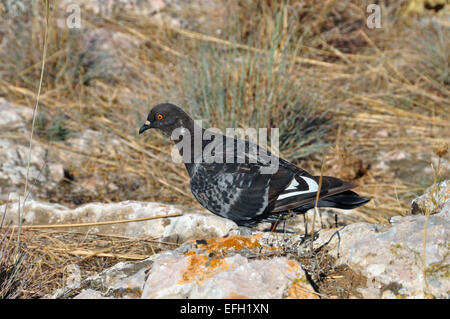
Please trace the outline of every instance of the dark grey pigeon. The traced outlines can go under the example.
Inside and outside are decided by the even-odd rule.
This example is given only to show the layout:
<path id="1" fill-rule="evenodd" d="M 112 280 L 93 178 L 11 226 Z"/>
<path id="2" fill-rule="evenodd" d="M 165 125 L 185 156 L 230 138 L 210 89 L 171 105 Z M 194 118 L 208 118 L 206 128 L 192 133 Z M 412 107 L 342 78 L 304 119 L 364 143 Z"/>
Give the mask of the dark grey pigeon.
<path id="1" fill-rule="evenodd" d="M 314 207 L 317 192 L 319 188 L 319 176 L 313 176 L 304 170 L 285 160 L 277 157 L 265 149 L 247 141 L 232 138 L 213 132 L 208 139 L 201 137 L 209 133 L 199 126 L 180 108 L 172 104 L 167 103 L 157 105 L 149 112 L 146 123 L 139 129 L 139 134 L 151 128 L 157 128 L 170 137 L 177 145 L 190 178 L 190 187 L 193 195 L 201 205 L 216 215 L 233 220 L 240 226 L 251 227 L 260 222 L 271 222 L 273 232 L 281 219 L 293 213 L 301 214 Z M 356 184 L 331 177 L 323 176 L 319 198 L 318 207 L 333 207 L 343 209 L 353 209 L 366 203 L 371 199 L 360 196 L 351 190 Z M 271 159 L 275 159 L 276 166 L 273 170 Z"/>

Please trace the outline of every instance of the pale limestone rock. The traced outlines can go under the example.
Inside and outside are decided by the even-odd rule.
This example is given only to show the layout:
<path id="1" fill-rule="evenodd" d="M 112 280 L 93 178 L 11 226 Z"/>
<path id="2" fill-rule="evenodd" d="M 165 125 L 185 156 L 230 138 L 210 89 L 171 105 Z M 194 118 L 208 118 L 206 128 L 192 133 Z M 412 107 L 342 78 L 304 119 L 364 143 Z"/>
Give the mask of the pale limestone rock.
<path id="1" fill-rule="evenodd" d="M 145 284 L 142 298 L 192 298 L 196 299 L 213 298 L 251 298 L 268 299 L 288 297 L 290 289 L 296 281 L 301 282 L 305 291 L 313 291 L 312 287 L 307 284 L 304 272 L 296 261 L 289 260 L 283 257 L 277 257 L 265 260 L 250 260 L 240 254 L 236 254 L 222 259 L 211 259 L 209 267 L 207 261 L 203 269 L 200 262 L 197 266 L 196 259 L 201 261 L 207 256 L 201 255 L 180 255 L 174 252 L 168 252 L 159 255 L 155 260 L 151 271 Z M 306 297 L 314 298 L 314 294 L 305 293 Z"/>
<path id="2" fill-rule="evenodd" d="M 103 271 L 97 275 L 86 278 L 81 285 L 90 289 L 94 289 L 101 292 L 103 296 L 119 298 L 140 298 L 146 278 L 146 272 L 151 266 L 153 262 L 153 257 L 137 262 L 120 262 L 112 267 Z"/>
<path id="3" fill-rule="evenodd" d="M 172 214 L 181 214 L 181 210 L 175 206 L 165 204 L 148 202 L 128 201 L 116 203 L 89 203 L 73 209 L 57 204 L 30 200 L 26 202 L 22 218 L 24 225 L 49 224 L 67 224 L 90 223 L 105 221 L 114 221 L 126 219 L 133 219 L 154 216 L 164 216 Z M 147 236 L 159 238 L 164 241 L 170 241 L 183 242 L 189 239 L 200 238 L 204 239 L 224 236 L 233 231 L 237 230 L 237 225 L 232 221 L 216 216 L 205 211 L 200 210 L 195 212 L 187 212 L 180 216 L 144 221 L 90 227 L 90 233 L 97 233 L 119 235 L 130 237 L 136 237 Z M 17 223 L 17 217 L 18 203 L 9 203 L 5 222 Z M 0 209 L 4 210 L 4 204 Z"/>
<path id="4" fill-rule="evenodd" d="M 412 214 L 425 214 L 428 212 L 432 214 L 439 212 L 446 204 L 450 203 L 450 183 L 448 179 L 438 184 L 428 187 L 423 195 L 414 199 L 411 206 L 412 208 Z"/>
<path id="5" fill-rule="evenodd" d="M 5 135 L 13 137 L 23 135 L 22 139 L 4 137 L 0 139 L 0 201 L 8 201 L 9 193 L 19 193 L 22 197 L 27 174 L 27 168 L 29 149 L 29 144 L 28 140 L 30 132 L 26 129 L 32 119 L 33 109 L 8 103 L 5 99 L 0 98 L 0 131 L 6 132 Z M 35 142 L 30 155 L 30 165 L 28 175 L 28 186 L 34 185 L 33 192 L 30 197 L 35 193 L 42 193 L 57 186 L 57 185 L 64 177 L 64 170 L 62 165 L 50 159 L 49 153 L 47 149 Z"/>
<path id="6" fill-rule="evenodd" d="M 0 97 L 0 129 L 23 127 L 32 119 L 33 109 L 25 107 L 12 104 L 8 102 L 3 98 Z"/>
<path id="7" fill-rule="evenodd" d="M 27 174 L 27 166 L 29 147 L 21 144 L 17 144 L 14 140 L 0 138 L 0 199 L 4 201 L 8 200 L 8 193 L 16 192 L 23 193 L 24 186 Z M 34 192 L 38 192 L 53 188 L 64 178 L 64 170 L 61 164 L 45 161 L 48 157 L 47 151 L 44 147 L 35 144 L 33 146 L 30 158 L 30 166 L 28 176 L 28 185 L 37 184 L 34 188 Z"/>
<path id="8" fill-rule="evenodd" d="M 346 264 L 368 278 L 368 282 L 371 286 L 360 290 L 364 297 L 369 298 L 392 297 L 386 290 L 390 290 L 396 297 L 421 298 L 427 293 L 439 298 L 448 298 L 450 289 L 450 280 L 448 276 L 450 260 L 449 248 L 450 230 L 450 205 L 446 205 L 439 214 L 429 216 L 426 244 L 426 275 L 428 282 L 429 290 L 426 289 L 423 268 L 423 241 L 425 221 L 425 216 L 421 215 L 394 218 L 392 227 L 388 228 L 378 225 L 363 223 L 358 223 L 346 226 L 338 230 L 320 231 L 316 245 L 320 246 L 328 242 L 327 247 L 332 255 L 337 258 L 337 264 Z M 340 236 L 340 241 L 337 235 L 337 231 Z"/>

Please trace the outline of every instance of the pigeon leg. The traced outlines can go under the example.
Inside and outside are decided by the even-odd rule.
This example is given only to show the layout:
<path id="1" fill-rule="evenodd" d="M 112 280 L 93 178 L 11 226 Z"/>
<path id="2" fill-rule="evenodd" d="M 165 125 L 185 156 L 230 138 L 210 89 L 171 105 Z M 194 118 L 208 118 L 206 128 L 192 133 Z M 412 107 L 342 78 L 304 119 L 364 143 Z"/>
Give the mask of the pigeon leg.
<path id="1" fill-rule="evenodd" d="M 303 216 L 304 221 L 305 233 L 305 238 L 307 237 L 308 231 L 307 226 L 306 213 L 304 213 Z"/>
<path id="2" fill-rule="evenodd" d="M 274 222 L 273 222 L 270 229 L 270 232 L 275 232 L 276 229 L 279 223 L 279 220 L 278 220 Z"/>
<path id="3" fill-rule="evenodd" d="M 270 232 L 275 232 L 276 229 L 281 219 L 281 215 L 279 215 L 276 221 L 272 223 L 270 230 Z"/>

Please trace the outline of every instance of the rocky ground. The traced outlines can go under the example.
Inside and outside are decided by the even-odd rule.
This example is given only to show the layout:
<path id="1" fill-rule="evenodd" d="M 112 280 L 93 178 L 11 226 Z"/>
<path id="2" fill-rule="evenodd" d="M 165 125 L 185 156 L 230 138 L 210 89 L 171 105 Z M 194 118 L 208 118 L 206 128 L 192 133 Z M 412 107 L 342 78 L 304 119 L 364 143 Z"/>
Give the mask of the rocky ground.
<path id="1" fill-rule="evenodd" d="M 151 236 L 166 242 L 175 242 L 179 244 L 176 249 L 163 251 L 143 260 L 132 262 L 120 262 L 96 275 L 70 282 L 65 289 L 60 289 L 46 297 L 57 298 L 69 296 L 75 298 L 322 298 L 448 298 L 450 287 L 449 270 L 450 190 L 446 181 L 429 190 L 412 204 L 415 209 L 426 211 L 431 215 L 396 216 L 390 219 L 390 225 L 386 227 L 377 224 L 355 223 L 337 228 L 319 230 L 315 235 L 312 249 L 311 239 L 289 229 L 275 233 L 240 228 L 232 222 L 203 211 L 188 211 L 169 205 L 131 201 L 111 204 L 90 203 L 73 209 L 60 205 L 31 200 L 25 205 L 23 220 L 25 225 L 93 223 L 111 220 L 125 220 L 148 217 L 164 217 L 159 219 L 110 225 L 94 225 L 88 233 L 112 234 L 139 238 Z M 16 220 L 17 203 L 9 204 L 6 223 Z M 436 199 L 430 208 L 426 199 L 431 196 Z"/>
<path id="2" fill-rule="evenodd" d="M 82 163 L 82 159 L 62 152 L 52 153 L 46 148 L 37 144 L 32 155 L 30 175 L 34 186 L 33 194 L 27 199 L 21 219 L 24 227 L 32 225 L 52 225 L 94 223 L 89 229 L 89 234 L 108 234 L 139 238 L 150 237 L 177 244 L 177 249 L 163 251 L 143 260 L 132 262 L 120 262 L 96 275 L 74 281 L 46 297 L 101 298 L 341 298 L 421 298 L 425 297 L 448 298 L 450 289 L 449 268 L 450 193 L 448 180 L 429 188 L 425 194 L 413 201 L 411 215 L 391 217 L 389 226 L 357 222 L 352 211 L 323 210 L 315 225 L 316 233 L 312 250 L 310 238 L 304 236 L 303 218 L 299 216 L 287 223 L 282 231 L 275 233 L 265 232 L 266 224 L 252 230 L 238 227 L 235 223 L 198 209 L 189 209 L 158 203 L 131 201 L 115 203 L 89 203 L 73 208 L 37 199 L 61 187 L 68 163 Z M 3 136 L 0 140 L 2 163 L 2 195 L 9 194 L 8 208 L 5 203 L 0 209 L 7 212 L 4 221 L 7 225 L 17 223 L 18 197 L 25 175 L 25 168 L 20 170 L 27 156 L 27 144 Z M 22 123 L 31 120 L 32 111 L 0 100 L 1 126 L 3 132 L 17 132 L 24 135 L 29 134 Z M 96 132 L 83 132 L 83 137 L 73 137 L 65 143 L 81 149 L 95 140 Z M 149 219 L 139 222 L 126 222 L 134 219 Z M 334 224 L 336 213 L 339 217 L 339 225 Z M 311 221 L 313 210 L 307 213 Z M 426 241 L 424 235 L 425 224 L 427 229 Z"/>

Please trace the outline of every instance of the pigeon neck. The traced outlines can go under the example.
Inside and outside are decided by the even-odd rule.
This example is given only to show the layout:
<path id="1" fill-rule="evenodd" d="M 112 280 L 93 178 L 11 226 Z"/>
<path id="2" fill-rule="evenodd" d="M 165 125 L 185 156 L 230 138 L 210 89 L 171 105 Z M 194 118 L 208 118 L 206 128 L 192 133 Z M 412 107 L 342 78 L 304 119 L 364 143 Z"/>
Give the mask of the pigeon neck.
<path id="1" fill-rule="evenodd" d="M 205 131 L 206 130 L 197 125 L 192 120 L 179 128 L 180 134 L 176 134 L 173 139 L 178 149 L 179 153 L 186 168 L 190 176 L 192 176 L 195 165 L 202 161 L 202 154 L 204 146 L 203 136 Z"/>

